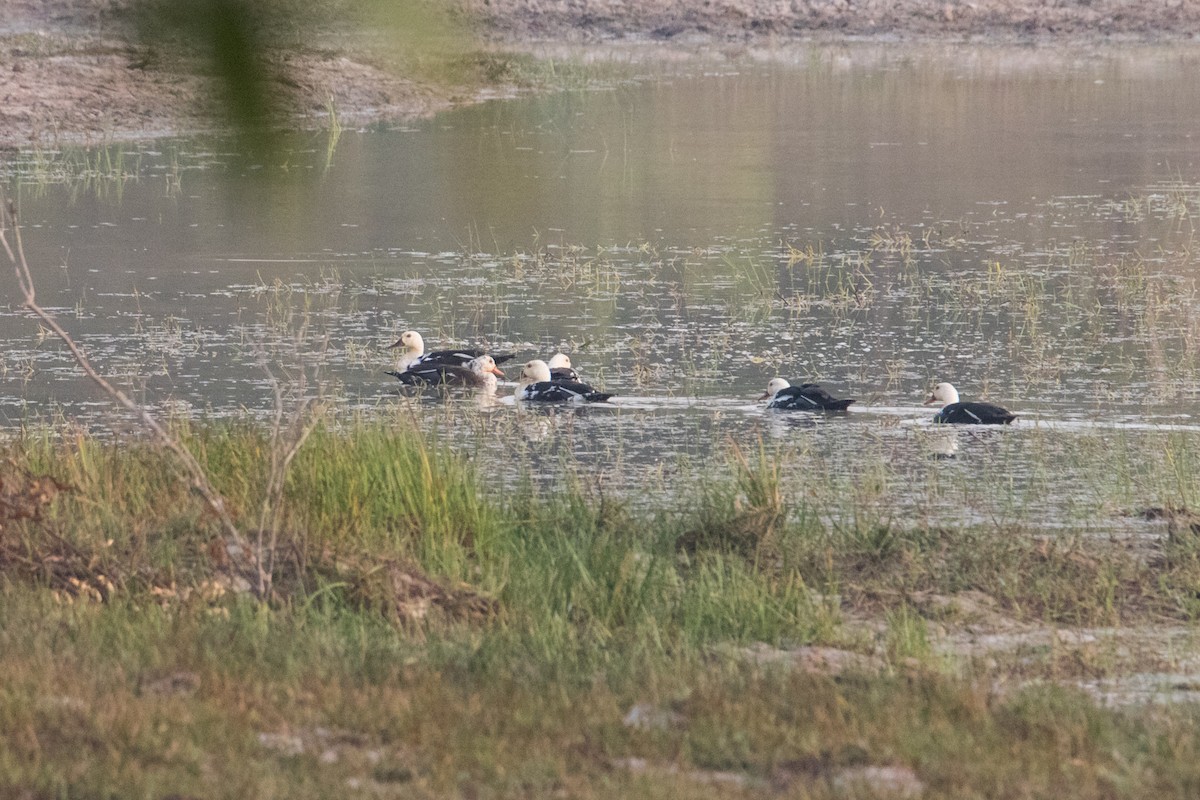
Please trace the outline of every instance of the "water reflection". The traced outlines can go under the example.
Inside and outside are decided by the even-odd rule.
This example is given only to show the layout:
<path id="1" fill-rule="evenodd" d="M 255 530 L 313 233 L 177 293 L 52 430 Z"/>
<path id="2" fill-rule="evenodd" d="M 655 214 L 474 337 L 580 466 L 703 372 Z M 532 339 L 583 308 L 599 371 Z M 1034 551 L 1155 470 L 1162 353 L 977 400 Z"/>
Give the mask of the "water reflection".
<path id="1" fill-rule="evenodd" d="M 954 458 L 960 449 L 959 439 L 964 433 L 960 429 L 947 426 L 938 426 L 938 429 L 926 433 L 923 437 L 923 447 L 936 459 L 947 459 Z"/>
<path id="2" fill-rule="evenodd" d="M 1068 55 L 1029 48 L 834 48 L 747 54 L 739 61 L 634 65 L 660 77 L 584 92 L 485 104 L 404 128 L 343 133 L 328 169 L 324 145 L 287 157 L 288 191 L 228 167 L 219 145 L 176 140 L 131 150 L 117 177 L 60 182 L 32 157 L 9 172 L 44 301 L 56 306 L 102 367 L 148 398 L 212 417 L 264 413 L 270 397 L 258 364 L 264 351 L 308 362 L 318 357 L 345 413 L 402 414 L 433 430 L 484 425 L 490 434 L 466 445 L 500 488 L 526 480 L 530 469 L 551 485 L 567 476 L 670 499 L 677 475 L 703 472 L 728 442 L 770 441 L 860 501 L 869 486 L 890 514 L 1089 520 L 1113 492 L 1158 491 L 1152 483 L 1114 490 L 1120 457 L 1172 436 L 1189 436 L 1200 405 L 1193 221 L 1200 210 L 1200 170 L 1195 143 L 1200 101 L 1189 80 L 1200 55 L 1186 49 L 1123 48 Z M 469 396 L 403 398 L 394 388 L 387 345 L 408 327 L 421 330 L 432 348 L 471 341 L 531 357 L 563 349 L 590 383 L 618 394 L 613 409 L 540 412 Z M 9 426 L 54 409 L 89 420 L 101 412 L 61 349 L 12 309 L 0 315 L 0 416 Z M 918 402 L 929 384 L 950 377 L 970 396 L 1000 402 L 1022 416 L 1017 429 L 998 436 L 932 430 Z M 753 400 L 775 374 L 828 383 L 861 400 L 844 419 L 767 414 Z M 314 343 L 306 352 L 287 348 L 302 316 Z M 1004 475 L 999 496 L 971 483 L 970 474 Z"/>

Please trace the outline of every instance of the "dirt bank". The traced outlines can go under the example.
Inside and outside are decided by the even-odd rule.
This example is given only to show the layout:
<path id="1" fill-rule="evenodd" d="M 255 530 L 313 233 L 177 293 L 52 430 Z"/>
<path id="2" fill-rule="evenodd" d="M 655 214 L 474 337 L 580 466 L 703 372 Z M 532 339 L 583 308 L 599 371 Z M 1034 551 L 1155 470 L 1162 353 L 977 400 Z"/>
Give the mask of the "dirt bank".
<path id="1" fill-rule="evenodd" d="M 596 38 L 643 36 L 664 39 L 697 34 L 724 39 L 768 36 L 812 38 L 875 37 L 902 39 L 979 39 L 1005 41 L 1111 37 L 1143 39 L 1193 39 L 1200 31 L 1200 4 L 1186 0 L 1151 2 L 1142 0 L 560 0 L 465 0 L 472 12 L 492 32 L 513 37 Z"/>
<path id="2" fill-rule="evenodd" d="M 0 148 L 98 143 L 200 131 L 213 126 L 211 84 L 202 61 L 166 47 L 157 49 L 141 45 L 120 14 L 122 4 L 97 0 L 8 0 L 0 17 Z M 332 107 L 349 120 L 429 115 L 467 98 L 459 88 L 406 78 L 364 35 L 349 35 L 343 29 L 297 45 L 293 42 L 266 54 L 276 78 L 267 91 L 304 126 L 322 125 Z"/>
<path id="3" fill-rule="evenodd" d="M 520 47 L 534 41 L 598 41 L 623 38 L 696 42 L 850 38 L 990 41 L 1130 39 L 1154 41 L 1194 39 L 1200 32 L 1200 3 L 1181 0 L 789 0 L 458 0 L 461 18 L 493 46 Z M 213 124 L 205 106 L 207 80 L 195 65 L 177 57 L 163 59 L 136 43 L 105 0 L 7 0 L 0 23 L 0 149 L 143 138 L 205 129 Z M 271 89 L 304 125 L 318 125 L 331 107 L 351 121 L 427 115 L 476 96 L 478 84 L 409 80 L 364 36 L 341 33 L 271 54 L 282 76 Z"/>

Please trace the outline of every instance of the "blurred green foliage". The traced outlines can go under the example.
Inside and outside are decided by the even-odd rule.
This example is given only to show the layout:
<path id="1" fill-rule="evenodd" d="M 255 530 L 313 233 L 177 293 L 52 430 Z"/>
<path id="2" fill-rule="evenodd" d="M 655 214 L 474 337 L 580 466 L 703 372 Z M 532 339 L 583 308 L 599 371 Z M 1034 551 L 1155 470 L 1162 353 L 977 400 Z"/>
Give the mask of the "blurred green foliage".
<path id="1" fill-rule="evenodd" d="M 445 5 L 411 0 L 330 0 L 311 2 L 293 0 L 135 0 L 124 13 L 151 63 L 177 59 L 214 77 L 210 109 L 217 123 L 231 127 L 240 136 L 244 156 L 261 159 L 279 151 L 290 89 L 298 85 L 288 73 L 296 55 L 343 46 L 350 36 L 373 62 L 426 81 L 455 81 L 458 64 L 472 45 L 469 35 Z"/>

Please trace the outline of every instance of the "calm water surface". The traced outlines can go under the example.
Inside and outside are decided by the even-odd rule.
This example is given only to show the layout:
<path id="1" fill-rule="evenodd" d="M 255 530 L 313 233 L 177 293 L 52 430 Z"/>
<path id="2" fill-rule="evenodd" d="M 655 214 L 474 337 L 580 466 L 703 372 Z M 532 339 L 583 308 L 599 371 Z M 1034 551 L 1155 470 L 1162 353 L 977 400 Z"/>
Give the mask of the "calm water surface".
<path id="1" fill-rule="evenodd" d="M 678 486 L 721 471 L 729 442 L 763 443 L 780 454 L 789 488 L 835 518 L 873 507 L 882 518 L 1019 523 L 1099 531 L 1138 528 L 1124 513 L 1141 506 L 1190 499 L 1190 452 L 1200 430 L 1195 222 L 1200 211 L 1200 49 L 1120 47 L 1065 55 L 1036 49 L 870 47 L 784 51 L 646 64 L 643 54 L 610 54 L 641 77 L 596 89 L 484 104 L 411 125 L 346 132 L 333 144 L 321 133 L 281 164 L 244 169 L 219 142 L 167 141 L 65 158 L 95 167 L 62 177 L 62 162 L 27 155 L 7 161 L 5 181 L 20 202 L 27 250 L 38 270 L 43 303 L 56 307 L 102 365 L 159 406 L 210 417 L 265 413 L 271 400 L 262 364 L 325 363 L 320 379 L 336 392 L 338 413 L 413 417 L 480 460 L 497 491 L 531 476 L 553 488 L 567 475 L 596 490 L 681 504 Z M 390 342 L 407 327 L 421 330 L 431 346 L 475 341 L 528 358 L 566 350 L 587 379 L 621 395 L 615 407 L 549 414 L 469 397 L 400 397 L 387 375 Z M 3 284 L 8 310 L 0 315 L 0 420 L 11 427 L 57 411 L 94 425 L 107 418 L 102 399 L 79 378 L 61 349 L 20 312 L 10 283 Z M 965 397 L 999 401 L 1022 416 L 1011 431 L 935 431 L 919 401 L 934 380 L 952 380 Z M 820 381 L 836 394 L 860 398 L 851 414 L 831 420 L 763 413 L 755 399 L 774 375 Z M 298 354 L 289 341 L 309 310 L 308 338 Z"/>

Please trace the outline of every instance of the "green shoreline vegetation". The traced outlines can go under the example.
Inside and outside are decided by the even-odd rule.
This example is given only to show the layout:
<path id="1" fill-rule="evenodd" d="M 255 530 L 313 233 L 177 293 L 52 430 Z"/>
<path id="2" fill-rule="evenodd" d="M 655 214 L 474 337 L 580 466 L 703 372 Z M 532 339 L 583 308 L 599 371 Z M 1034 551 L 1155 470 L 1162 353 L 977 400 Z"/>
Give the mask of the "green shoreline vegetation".
<path id="1" fill-rule="evenodd" d="M 395 419 L 315 432 L 298 455 L 288 479 L 273 598 L 262 604 L 238 588 L 235 553 L 162 448 L 146 443 L 118 444 L 83 434 L 26 433 L 6 443 L 0 546 L 0 795 L 24 797 L 111 797 L 592 796 L 987 797 L 1190 797 L 1200 788 L 1200 738 L 1191 704 L 1105 709 L 1071 682 L 1121 670 L 1109 653 L 1062 647 L 999 664 L 943 657 L 930 647 L 930 631 L 962 611 L 923 600 L 985 594 L 1014 619 L 1056 625 L 1131 627 L 1193 620 L 1200 577 L 1200 545 L 1188 519 L 1177 519 L 1161 551 L 1146 557 L 1117 542 L 1089 542 L 1020 530 L 896 528 L 865 515 L 861 523 L 832 525 L 779 489 L 779 457 L 765 448 L 731 449 L 723 475 L 695 488 L 683 515 L 637 512 L 579 486 L 550 496 L 528 487 L 489 496 L 468 461 Z M 254 519 L 270 437 L 253 427 L 191 424 L 177 429 L 240 520 Z M 815 669 L 798 658 L 819 649 L 848 661 Z M 852 622 L 864 616 L 883 621 L 871 633 Z"/>

